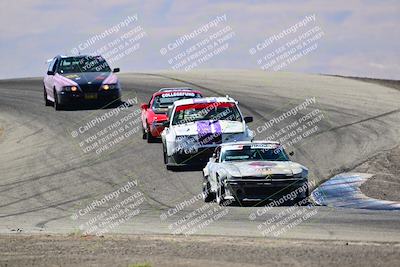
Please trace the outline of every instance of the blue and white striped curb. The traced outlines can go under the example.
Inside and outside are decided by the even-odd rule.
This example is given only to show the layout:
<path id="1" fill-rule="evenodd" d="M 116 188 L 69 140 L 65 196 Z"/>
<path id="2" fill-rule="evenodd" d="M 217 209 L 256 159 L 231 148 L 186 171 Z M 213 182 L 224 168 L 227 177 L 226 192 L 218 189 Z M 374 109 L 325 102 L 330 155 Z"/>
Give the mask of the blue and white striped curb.
<path id="1" fill-rule="evenodd" d="M 311 193 L 311 198 L 316 204 L 320 205 L 338 207 L 365 209 L 376 210 L 400 210 L 400 203 L 392 201 L 380 200 L 368 197 L 363 194 L 360 189 L 361 184 L 362 184 L 374 175 L 363 173 L 343 173 L 333 177 L 321 185 Z"/>

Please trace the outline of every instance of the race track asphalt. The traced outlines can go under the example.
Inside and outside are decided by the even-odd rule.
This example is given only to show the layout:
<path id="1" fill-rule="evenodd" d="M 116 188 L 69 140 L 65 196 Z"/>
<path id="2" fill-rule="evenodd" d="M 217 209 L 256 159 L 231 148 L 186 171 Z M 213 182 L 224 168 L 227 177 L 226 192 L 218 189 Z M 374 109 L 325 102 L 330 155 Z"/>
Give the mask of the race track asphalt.
<path id="1" fill-rule="evenodd" d="M 90 215 L 81 215 L 71 218 L 93 201 L 113 192 L 130 181 L 137 181 L 136 191 L 142 194 L 144 202 L 138 204 L 141 212 L 128 221 L 111 229 L 110 233 L 131 234 L 170 234 L 183 224 L 181 219 L 202 207 L 204 203 L 195 197 L 201 192 L 201 171 L 195 170 L 176 172 L 164 169 L 162 157 L 162 147 L 160 143 L 147 144 L 138 131 L 98 155 L 93 151 L 84 154 L 79 143 L 84 141 L 84 137 L 72 137 L 71 133 L 94 118 L 113 109 L 81 108 L 60 111 L 44 106 L 42 78 L 0 80 L 0 233 L 22 232 L 27 233 L 72 233 L 83 230 L 79 226 L 102 213 L 122 200 L 122 195 L 91 211 Z M 238 100 L 243 114 L 254 116 L 254 121 L 250 126 L 256 133 L 256 139 L 264 139 L 297 120 L 302 116 L 316 109 L 324 116 L 314 126 L 316 131 L 289 147 L 295 152 L 293 159 L 309 168 L 311 180 L 317 184 L 341 172 L 350 170 L 380 151 L 392 148 L 400 143 L 400 91 L 370 83 L 329 76 L 288 73 L 267 73 L 256 71 L 234 70 L 204 71 L 184 73 L 169 72 L 120 74 L 124 101 L 137 98 L 137 103 L 120 112 L 119 117 L 132 113 L 143 102 L 148 102 L 152 93 L 162 87 L 188 86 L 202 90 L 206 96 L 228 95 Z M 392 211 L 378 211 L 324 207 L 296 207 L 291 213 L 298 211 L 311 216 L 275 236 L 272 230 L 268 236 L 276 238 L 389 242 L 400 242 L 400 213 Z M 262 237 L 263 222 L 287 211 L 289 207 L 273 208 L 264 213 L 261 207 L 237 206 L 218 209 L 216 204 L 210 204 L 206 209 L 221 213 L 220 218 L 196 230 L 194 234 L 258 237 Z M 256 130 L 273 118 L 279 116 L 305 101 L 315 97 L 315 103 L 260 133 Z M 185 202 L 183 210 L 174 214 L 173 208 Z M 101 128 L 93 127 L 90 132 L 96 134 Z M 112 125 L 113 118 L 105 121 Z"/>

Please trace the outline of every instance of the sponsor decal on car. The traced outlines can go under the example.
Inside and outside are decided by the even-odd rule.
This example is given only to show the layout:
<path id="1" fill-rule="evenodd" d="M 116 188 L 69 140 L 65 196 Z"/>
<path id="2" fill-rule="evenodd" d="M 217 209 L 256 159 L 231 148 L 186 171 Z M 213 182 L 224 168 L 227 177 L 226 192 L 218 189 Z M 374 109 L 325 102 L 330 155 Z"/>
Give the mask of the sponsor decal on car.
<path id="1" fill-rule="evenodd" d="M 210 97 L 209 98 L 205 98 L 193 99 L 193 103 L 211 103 L 219 101 L 216 99 L 218 98 L 214 98 Z"/>
<path id="2" fill-rule="evenodd" d="M 255 145 L 251 145 L 250 148 L 253 149 L 273 149 L 277 147 L 277 145 L 273 144 L 253 144 Z"/>
<path id="3" fill-rule="evenodd" d="M 196 123 L 197 131 L 200 136 L 204 136 L 206 135 L 215 133 L 216 134 L 222 134 L 221 126 L 219 121 L 212 122 L 210 121 L 197 121 Z"/>
<path id="4" fill-rule="evenodd" d="M 161 95 L 162 98 L 179 97 L 195 97 L 196 95 L 195 93 L 191 92 L 167 92 L 169 93 L 165 93 Z"/>

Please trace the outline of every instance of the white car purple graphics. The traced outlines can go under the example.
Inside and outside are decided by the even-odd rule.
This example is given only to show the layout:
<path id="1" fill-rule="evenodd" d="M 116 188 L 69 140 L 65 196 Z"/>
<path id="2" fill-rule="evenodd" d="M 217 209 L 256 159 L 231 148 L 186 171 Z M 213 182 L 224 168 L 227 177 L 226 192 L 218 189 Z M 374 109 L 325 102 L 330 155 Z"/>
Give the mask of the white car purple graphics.
<path id="1" fill-rule="evenodd" d="M 247 123 L 252 121 L 253 117 L 244 117 L 240 111 L 235 100 L 229 97 L 210 97 L 208 98 L 198 98 L 181 100 L 175 101 L 173 105 L 169 107 L 168 116 L 169 120 L 164 123 L 165 128 L 161 135 L 163 146 L 164 158 L 164 162 L 168 168 L 175 166 L 194 165 L 202 165 L 207 162 L 213 151 L 219 144 L 227 142 L 253 140 L 253 132 L 247 127 Z"/>
<path id="2" fill-rule="evenodd" d="M 292 162 L 289 158 L 284 149 L 279 143 L 270 141 L 256 141 L 252 142 L 242 142 L 226 143 L 218 146 L 203 171 L 204 180 L 203 185 L 203 197 L 206 202 L 212 201 L 216 199 L 217 203 L 222 204 L 227 200 L 240 202 L 248 200 L 265 201 L 279 198 L 283 195 L 287 195 L 287 200 L 299 202 L 308 198 L 309 194 L 308 181 L 308 169 L 298 163 Z"/>
<path id="3" fill-rule="evenodd" d="M 46 106 L 53 105 L 57 110 L 70 104 L 83 101 L 105 101 L 110 102 L 112 101 L 119 102 L 121 97 L 121 88 L 117 77 L 114 73 L 119 71 L 119 67 L 112 71 L 105 59 L 100 56 L 85 56 L 57 56 L 50 61 L 47 73 L 44 79 L 44 99 Z"/>

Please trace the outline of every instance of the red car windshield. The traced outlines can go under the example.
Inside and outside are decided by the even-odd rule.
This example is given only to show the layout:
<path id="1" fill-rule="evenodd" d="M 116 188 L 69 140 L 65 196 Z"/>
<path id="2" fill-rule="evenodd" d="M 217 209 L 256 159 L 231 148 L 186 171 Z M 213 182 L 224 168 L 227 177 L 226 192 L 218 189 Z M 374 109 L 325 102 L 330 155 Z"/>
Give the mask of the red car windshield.
<path id="1" fill-rule="evenodd" d="M 235 103 L 225 102 L 216 102 L 214 103 L 200 103 L 178 106 L 175 111 L 172 123 L 174 125 L 188 123 L 196 121 L 205 120 L 222 120 L 237 121 L 242 122 L 242 117 Z"/>
<path id="2" fill-rule="evenodd" d="M 194 92 L 166 92 L 155 96 L 152 105 L 152 109 L 168 108 L 168 106 L 171 106 L 175 101 L 183 99 L 196 98 L 201 98 L 202 96 L 201 94 Z"/>

